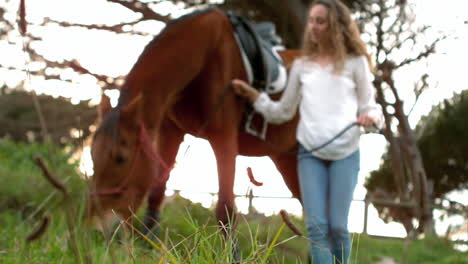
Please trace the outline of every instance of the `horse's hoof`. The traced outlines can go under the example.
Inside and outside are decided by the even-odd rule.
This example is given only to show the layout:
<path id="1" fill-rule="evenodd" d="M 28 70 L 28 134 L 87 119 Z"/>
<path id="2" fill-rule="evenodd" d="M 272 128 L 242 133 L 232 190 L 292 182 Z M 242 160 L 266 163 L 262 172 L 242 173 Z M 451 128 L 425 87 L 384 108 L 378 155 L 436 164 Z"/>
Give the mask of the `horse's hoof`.
<path id="1" fill-rule="evenodd" d="M 158 210 L 157 211 L 151 210 L 148 209 L 145 214 L 143 221 L 143 225 L 145 225 L 141 228 L 144 230 L 146 230 L 144 233 L 149 230 L 151 230 L 155 227 L 158 227 L 159 229 L 160 221 L 160 214 Z"/>
<path id="2" fill-rule="evenodd" d="M 240 250 L 237 242 L 233 245 L 232 252 L 232 264 L 236 264 L 241 263 L 241 259 L 242 259 Z"/>
<path id="3" fill-rule="evenodd" d="M 151 247 L 151 243 L 147 241 L 148 239 L 153 242 L 155 243 L 159 243 L 159 239 L 158 239 L 160 231 L 160 215 L 159 211 L 147 210 L 144 217 L 143 222 L 143 226 L 139 229 L 140 231 L 145 237 L 140 237 L 142 238 L 138 240 L 144 241 L 145 246 Z"/>
<path id="4" fill-rule="evenodd" d="M 152 243 L 159 244 L 159 235 L 160 231 L 159 226 L 153 228 L 149 230 L 148 229 L 144 227 L 138 230 L 140 231 L 142 236 L 136 240 L 146 248 L 153 248 Z"/>

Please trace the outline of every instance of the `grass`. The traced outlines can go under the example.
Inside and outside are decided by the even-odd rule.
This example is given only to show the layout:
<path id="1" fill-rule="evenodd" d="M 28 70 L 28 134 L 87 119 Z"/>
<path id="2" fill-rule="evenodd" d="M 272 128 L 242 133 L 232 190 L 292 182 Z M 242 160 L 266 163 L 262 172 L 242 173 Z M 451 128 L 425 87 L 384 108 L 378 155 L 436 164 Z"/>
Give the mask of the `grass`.
<path id="1" fill-rule="evenodd" d="M 135 231 L 123 231 L 125 224 L 119 226 L 113 236 L 106 240 L 102 235 L 81 226 L 84 200 L 85 185 L 76 171 L 76 164 L 66 164 L 69 157 L 67 153 L 49 146 L 18 144 L 0 141 L 0 233 L 0 263 L 169 263 L 173 264 L 186 263 L 229 263 L 233 257 L 231 247 L 232 239 L 225 239 L 216 225 L 213 211 L 177 196 L 172 199 L 166 204 L 162 213 L 160 240 L 152 245 Z M 284 263 L 291 264 L 306 263 L 308 247 L 306 239 L 295 236 L 283 223 L 280 216 L 266 217 L 262 216 L 240 215 L 234 237 L 240 246 L 241 263 Z M 430 237 L 425 239 L 411 242 L 408 252 L 408 263 L 425 264 L 447 264 L 468 263 L 468 253 L 455 252 L 449 242 L 436 237 Z M 384 256 L 390 257 L 401 263 L 403 256 L 403 241 L 396 239 L 378 239 L 353 233 L 353 242 L 352 259 L 358 264 L 374 264 Z M 66 208 L 73 217 L 73 230 L 68 228 L 64 205 L 58 192 L 51 187 L 40 174 L 32 159 L 37 153 L 47 158 L 47 163 L 57 176 L 62 176 L 71 190 L 72 203 Z M 27 243 L 26 238 L 37 226 L 45 215 L 50 219 L 46 232 L 36 240 Z M 297 217 L 291 220 L 298 226 L 303 227 L 303 221 Z M 138 212 L 136 223 L 144 212 Z M 76 239 L 70 238 L 73 233 Z"/>

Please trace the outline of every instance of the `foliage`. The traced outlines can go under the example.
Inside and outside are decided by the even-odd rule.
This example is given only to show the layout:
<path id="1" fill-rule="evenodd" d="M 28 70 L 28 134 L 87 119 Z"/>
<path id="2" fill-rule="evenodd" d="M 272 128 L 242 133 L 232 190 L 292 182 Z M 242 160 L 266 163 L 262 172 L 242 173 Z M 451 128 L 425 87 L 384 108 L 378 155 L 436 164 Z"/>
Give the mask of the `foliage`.
<path id="1" fill-rule="evenodd" d="M 460 94 L 455 95 L 450 99 L 444 100 L 441 104 L 434 106 L 430 114 L 419 121 L 415 132 L 420 135 L 417 144 L 420 150 L 428 179 L 432 184 L 433 194 L 431 201 L 436 206 L 445 209 L 443 216 L 454 214 L 459 214 L 466 210 L 466 205 L 459 204 L 455 202 L 445 203 L 440 202 L 448 198 L 445 196 L 452 191 L 461 190 L 466 190 L 468 186 L 468 144 L 466 138 L 468 138 L 468 126 L 465 120 L 468 113 L 468 89 Z M 383 193 L 391 199 L 397 198 L 396 191 L 395 180 L 394 180 L 390 155 L 386 154 L 383 158 L 383 163 L 379 169 L 371 173 L 369 178 L 366 179 L 365 188 L 372 194 Z M 378 206 L 379 216 L 386 221 L 397 221 L 403 223 L 407 229 L 407 233 L 411 231 L 408 227 L 415 225 L 411 219 L 414 215 L 410 209 Z"/>
<path id="2" fill-rule="evenodd" d="M 449 241 L 434 236 L 430 236 L 423 239 L 409 242 L 408 250 L 408 256 L 405 263 L 434 264 L 465 263 L 468 259 L 468 252 L 463 253 L 455 251 Z M 358 244 L 357 249 L 358 261 L 354 263 L 376 263 L 382 259 L 385 256 L 393 258 L 398 263 L 403 263 L 405 250 L 404 247 L 405 241 L 394 239 L 380 239 L 363 236 L 354 237 L 355 243 Z"/>
<path id="3" fill-rule="evenodd" d="M 307 21 L 307 15 L 305 11 L 312 4 L 313 0 L 291 0 L 287 1 L 279 0 L 268 0 L 270 1 L 254 0 L 249 1 L 241 0 L 225 0 L 222 4 L 218 5 L 222 8 L 228 10 L 233 10 L 248 17 L 254 21 L 259 22 L 266 21 L 270 21 L 274 23 L 278 32 L 278 35 L 282 37 L 284 45 L 288 48 L 293 49 L 301 48 L 303 31 Z M 354 10 L 360 10 L 364 4 L 372 0 L 342 0 L 347 6 Z"/>
<path id="4" fill-rule="evenodd" d="M 71 154 L 53 145 L 47 145 L 39 143 L 33 143 L 29 144 L 22 142 L 17 143 L 6 140 L 0 140 L 0 177 L 1 181 L 0 188 L 0 211 L 7 208 L 19 209 L 28 211 L 39 208 L 43 208 L 48 204 L 55 204 L 60 200 L 58 194 L 44 178 L 41 171 L 34 161 L 35 157 L 40 157 L 44 159 L 53 174 L 62 181 L 67 183 L 70 187 L 72 197 L 78 197 L 83 189 L 84 183 L 77 171 L 77 164 L 71 161 Z"/>
<path id="5" fill-rule="evenodd" d="M 88 101 L 83 101 L 76 105 L 74 105 L 64 97 L 54 98 L 50 96 L 41 95 L 37 97 L 45 120 L 45 124 L 49 135 L 52 142 L 58 145 L 72 144 L 79 145 L 82 139 L 90 135 L 90 128 L 98 116 L 95 107 L 90 106 Z M 0 137 L 6 137 L 15 141 L 22 141 L 26 142 L 33 141 L 44 141 L 41 132 L 41 126 L 38 115 L 34 106 L 33 101 L 32 94 L 21 90 L 14 90 L 0 96 L 0 105 L 2 105 L 2 110 L 0 113 Z M 71 133 L 74 131 L 78 133 Z"/>
<path id="6" fill-rule="evenodd" d="M 429 116 L 421 121 L 418 126 L 417 131 L 419 130 L 421 135 L 418 141 L 418 145 L 421 151 L 428 176 L 434 183 L 434 197 L 443 197 L 447 193 L 454 190 L 468 189 L 468 123 L 466 119 L 468 115 L 468 89 L 459 94 L 455 94 L 451 99 L 446 99 L 440 104 L 434 107 Z"/>
<path id="7" fill-rule="evenodd" d="M 0 176 L 7 184 L 0 185 L 0 201 L 13 198 L 21 200 L 23 204 L 30 204 L 33 209 L 41 206 L 44 215 L 48 215 L 50 220 L 48 228 L 37 240 L 27 243 L 25 239 L 38 224 L 39 217 L 31 217 L 18 207 L 0 207 L 0 263 L 128 263 L 201 263 L 227 263 L 231 257 L 230 240 L 226 240 L 216 225 L 213 210 L 191 202 L 177 195 L 168 197 L 163 210 L 160 236 L 161 240 L 154 247 L 147 243 L 135 232 L 122 232 L 124 225 L 120 225 L 108 240 L 104 239 L 100 233 L 90 230 L 82 223 L 84 207 L 83 181 L 77 176 L 74 166 L 66 163 L 69 155 L 50 146 L 35 143 L 31 145 L 2 141 L 0 152 L 1 167 Z M 308 248 L 306 239 L 297 237 L 288 228 L 282 229 L 284 225 L 279 215 L 268 217 L 258 215 L 239 215 L 235 237 L 239 242 L 242 254 L 242 263 L 260 263 L 266 259 L 270 263 L 306 263 Z M 430 238 L 412 242 L 409 248 L 409 263 L 442 264 L 450 264 L 466 263 L 468 253 L 461 253 L 453 250 L 449 242 L 436 238 Z M 403 249 L 403 240 L 385 240 L 354 234 L 353 241 L 352 259 L 362 264 L 373 264 L 385 255 L 401 262 Z M 42 178 L 41 173 L 30 159 L 38 153 L 47 158 L 48 164 L 57 177 L 71 176 L 66 186 L 74 192 L 74 203 L 69 203 L 70 208 L 58 206 L 61 199 L 58 195 L 52 196 L 53 203 L 47 202 L 49 194 L 56 191 Z M 75 239 L 79 252 L 75 253 L 63 210 L 74 212 L 73 217 Z M 292 221 L 304 232 L 302 219 L 293 217 Z M 276 235 L 280 235 L 277 243 L 271 243 Z M 136 218 L 134 222 L 138 223 L 140 218 Z"/>
<path id="8" fill-rule="evenodd" d="M 445 100 L 440 104 L 434 107 L 427 117 L 423 118 L 418 124 L 416 131 L 421 135 L 418 141 L 428 178 L 433 182 L 434 198 L 443 198 L 448 192 L 456 190 L 462 190 L 468 188 L 468 150 L 468 125 L 465 118 L 468 114 L 468 91 L 464 91 L 450 99 Z M 392 174 L 390 157 L 385 154 L 383 165 L 376 171 L 372 172 L 365 185 L 368 191 L 374 191 L 379 188 L 387 191 L 391 193 L 396 190 Z"/>
<path id="9" fill-rule="evenodd" d="M 156 249 L 149 246 L 136 234 L 127 233 L 127 237 L 112 237 L 108 244 L 98 233 L 93 233 L 79 225 L 76 229 L 78 235 L 81 261 L 88 255 L 93 263 L 157 263 L 165 258 L 167 263 L 192 263 L 196 264 L 213 263 L 226 263 L 231 254 L 224 238 L 216 227 L 210 224 L 213 212 L 196 204 L 185 205 L 184 199 L 175 199 L 168 203 L 164 212 L 163 233 Z M 63 214 L 59 211 L 54 211 L 51 215 L 51 223 L 48 230 L 39 240 L 27 244 L 24 239 L 36 223 L 31 220 L 25 220 L 18 211 L 8 210 L 0 212 L 0 246 L 2 250 L 0 257 L 1 263 L 77 263 L 67 237 L 68 232 Z M 243 264 L 260 263 L 272 241 L 282 224 L 279 216 L 266 217 L 262 219 L 250 218 L 246 215 L 245 219 L 240 219 L 237 233 L 242 251 Z M 455 252 L 449 242 L 438 238 L 428 238 L 410 243 L 408 263 L 441 264 L 458 264 L 467 263 L 468 253 Z M 352 259 L 361 264 L 374 264 L 385 256 L 390 257 L 401 263 L 403 256 L 404 241 L 397 239 L 382 239 L 354 234 L 353 239 Z M 288 263 L 293 264 L 306 263 L 307 243 L 305 239 L 294 237 L 288 229 L 281 232 L 279 241 L 273 248 L 273 252 L 268 259 L 269 263 Z M 204 215 L 193 216 L 189 213 L 195 210 L 204 211 Z M 180 215 L 181 210 L 186 213 Z M 294 222 L 300 223 L 300 219 Z"/>

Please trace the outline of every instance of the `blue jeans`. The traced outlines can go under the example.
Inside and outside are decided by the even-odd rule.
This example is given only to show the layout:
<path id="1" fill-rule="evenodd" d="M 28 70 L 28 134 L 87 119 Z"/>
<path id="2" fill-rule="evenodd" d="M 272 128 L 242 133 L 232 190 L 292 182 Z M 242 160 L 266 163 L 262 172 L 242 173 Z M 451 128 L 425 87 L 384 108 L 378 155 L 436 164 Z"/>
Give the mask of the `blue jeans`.
<path id="1" fill-rule="evenodd" d="M 307 230 L 310 241 L 310 256 L 314 264 L 329 264 L 336 263 L 347 264 L 350 254 L 351 243 L 348 228 L 348 216 L 360 166 L 360 155 L 359 150 L 344 159 L 331 161 L 317 158 L 300 145 L 298 155 L 298 167 L 301 192 Z"/>

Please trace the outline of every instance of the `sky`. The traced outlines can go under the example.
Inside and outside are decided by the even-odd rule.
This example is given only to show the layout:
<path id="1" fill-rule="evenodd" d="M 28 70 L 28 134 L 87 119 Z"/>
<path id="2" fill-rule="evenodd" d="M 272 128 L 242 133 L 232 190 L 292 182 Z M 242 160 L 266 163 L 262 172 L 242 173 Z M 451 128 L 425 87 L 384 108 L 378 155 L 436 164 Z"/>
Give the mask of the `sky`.
<path id="1" fill-rule="evenodd" d="M 421 117 L 429 112 L 433 105 L 457 92 L 468 88 L 465 77 L 468 66 L 468 26 L 464 21 L 468 20 L 468 1 L 460 0 L 446 0 L 441 9 L 441 2 L 436 0 L 414 0 L 418 23 L 432 25 L 432 30 L 424 37 L 431 39 L 441 32 L 449 36 L 438 48 L 436 54 L 424 65 L 416 67 L 409 67 L 407 71 L 398 73 L 397 78 L 397 87 L 403 87 L 403 95 L 410 95 L 413 87 L 414 75 L 427 72 L 430 76 L 431 88 L 423 94 L 409 119 L 413 127 Z M 77 58 L 81 65 L 98 74 L 104 74 L 114 77 L 127 74 L 144 47 L 153 38 L 149 36 L 125 36 L 82 29 L 65 29 L 55 26 L 44 28 L 31 26 L 27 29 L 32 32 L 40 32 L 44 41 L 35 44 L 35 48 L 52 60 L 72 59 Z M 215 200 L 209 193 L 217 192 L 217 175 L 214 155 L 207 141 L 187 135 L 180 147 L 176 165 L 168 182 L 168 189 L 182 190 L 181 195 L 209 207 Z M 38 23 L 45 17 L 50 17 L 55 20 L 86 24 L 112 24 L 137 19 L 136 15 L 122 7 L 102 0 L 33 0 L 27 2 L 27 18 L 29 22 Z M 244 195 L 252 187 L 255 195 L 271 197 L 290 197 L 291 194 L 284 184 L 278 172 L 269 158 L 256 158 L 239 156 L 237 160 L 235 190 L 236 195 Z M 72 102 L 91 99 L 94 104 L 100 101 L 100 90 L 94 78 L 87 76 L 80 76 L 70 71 L 62 74 L 62 78 L 72 81 L 67 83 L 57 81 L 53 82 L 34 78 L 29 80 L 26 85 L 28 89 L 33 89 L 39 93 L 72 98 Z M 382 135 L 366 134 L 361 137 L 361 170 L 354 198 L 358 200 L 364 199 L 366 191 L 363 184 L 369 172 L 378 168 L 387 143 Z M 254 200 L 254 205 L 258 211 L 269 215 L 285 209 L 294 214 L 301 215 L 302 210 L 298 201 L 294 199 L 263 198 Z M 20 47 L 12 47 L 0 39 L 0 56 L 2 64 L 33 69 L 36 65 L 26 63 L 25 56 Z M 405 236 L 404 227 L 395 223 L 385 225 L 377 216 L 377 212 L 371 208 L 369 215 L 372 224 L 369 228 L 369 234 L 379 234 L 383 230 L 390 230 L 388 235 Z M 350 231 L 361 232 L 363 224 L 363 203 L 358 201 L 353 203 L 350 218 Z M 155 34 L 163 28 L 164 24 L 157 22 L 145 22 L 137 26 L 139 31 Z M 8 78 L 0 78 L 0 85 L 5 82 L 11 85 L 25 78 L 24 72 L 8 72 Z M 180 15 L 187 11 L 166 2 L 159 5 L 159 10 L 166 10 L 174 15 Z M 246 174 L 246 167 L 252 167 L 257 179 L 265 184 L 261 187 L 256 187 L 251 185 Z M 236 202 L 240 212 L 247 212 L 247 200 L 239 197 Z M 89 169 L 90 156 L 83 156 L 83 169 Z M 468 205 L 468 199 L 461 194 L 453 196 Z M 17 8 L 19 1 L 7 1 L 13 10 Z M 17 33 L 8 37 L 12 40 L 19 38 Z M 440 233 L 448 227 L 440 226 Z M 5 70 L 0 70 L 0 75 L 6 74 Z M 6 0 L 0 0 L 0 4 L 4 4 Z M 200 186 L 197 191 L 192 186 Z"/>

